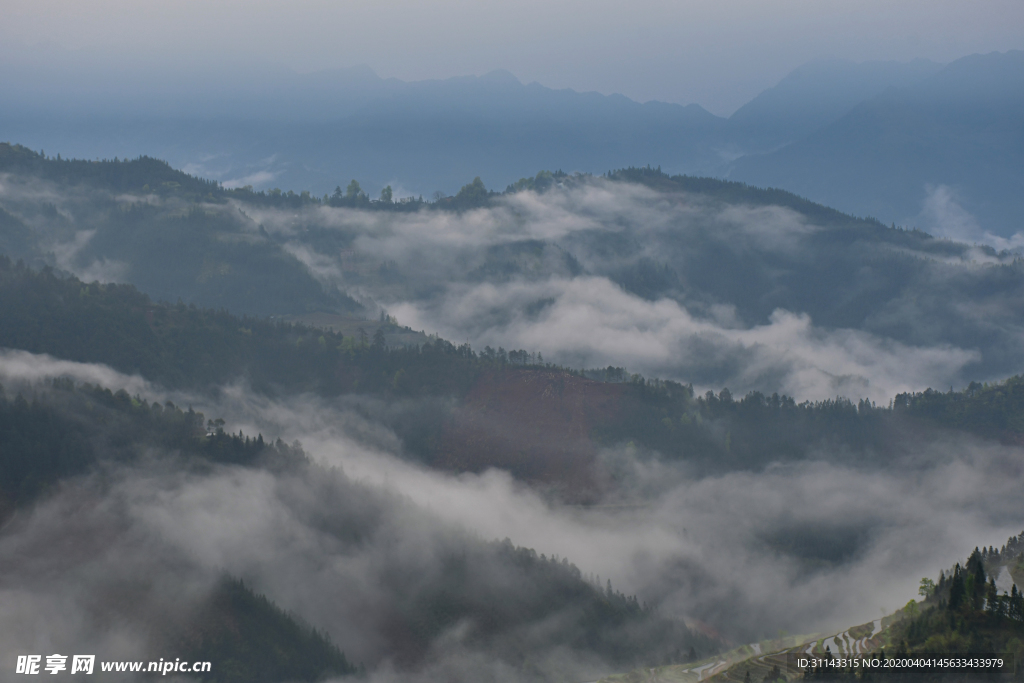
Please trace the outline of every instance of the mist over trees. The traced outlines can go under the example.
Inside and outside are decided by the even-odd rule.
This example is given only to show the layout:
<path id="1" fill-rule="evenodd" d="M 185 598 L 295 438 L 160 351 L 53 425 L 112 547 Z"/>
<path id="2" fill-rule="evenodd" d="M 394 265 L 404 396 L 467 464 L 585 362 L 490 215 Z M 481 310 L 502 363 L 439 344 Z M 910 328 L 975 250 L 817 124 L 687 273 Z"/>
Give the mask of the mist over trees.
<path id="1" fill-rule="evenodd" d="M 409 198 L 350 179 L 326 193 L 230 188 L 179 172 L 154 159 L 73 161 L 2 144 L 0 155 L 0 538 L 0 627 L 13 629 L 31 605 L 33 627 L 6 648 L 33 648 L 60 623 L 64 640 L 135 658 L 168 652 L 216 662 L 212 680 L 316 680 L 359 673 L 373 680 L 587 680 L 640 666 L 701 667 L 740 643 L 768 642 L 777 631 L 829 627 L 903 595 L 902 574 L 950 557 L 949 540 L 999 529 L 1019 513 L 1019 447 L 1024 429 L 1024 383 L 1019 375 L 1021 262 L 1018 255 L 851 216 L 783 191 L 631 167 L 597 176 L 544 170 L 494 191 L 478 175 L 453 195 Z M 980 550 L 931 587 L 921 611 L 899 622 L 907 648 L 1017 647 L 1020 592 L 991 590 L 1020 546 L 1013 538 L 1001 552 Z M 53 609 L 53 593 L 67 603 L 70 619 Z M 67 555 L 59 538 L 81 539 Z"/>
<path id="2" fill-rule="evenodd" d="M 304 522 L 338 546 L 328 553 L 363 554 L 389 534 L 387 519 L 410 505 L 312 463 L 299 445 L 224 431 L 222 419 L 205 419 L 204 414 L 157 402 L 65 378 L 6 389 L 0 400 L 0 479 L 5 523 L 75 489 L 86 491 L 95 486 L 117 489 L 136 478 L 175 478 L 178 472 L 198 482 L 232 475 L 238 467 L 261 473 L 296 495 L 314 497 L 327 519 Z M 461 647 L 486 653 L 519 671 L 527 680 L 550 680 L 551 668 L 531 661 L 549 650 L 566 649 L 567 656 L 592 658 L 593 665 L 628 667 L 651 661 L 682 662 L 690 651 L 712 652 L 719 644 L 607 585 L 601 587 L 565 559 L 549 558 L 508 541 L 488 542 L 448 531 L 436 520 L 430 556 L 407 564 L 389 564 L 377 580 L 384 583 L 388 604 L 382 613 L 365 617 L 362 625 L 384 643 L 374 658 L 386 658 L 402 669 L 415 671 L 429 662 L 434 644 L 453 629 L 464 629 Z M 230 577 L 207 577 L 210 588 L 181 619 L 161 629 L 146 628 L 149 656 L 155 658 L 161 647 L 175 647 L 186 657 L 218 663 L 209 680 L 321 680 L 325 675 L 355 673 L 355 668 L 326 635 L 289 615 L 240 580 Z M 122 619 L 141 625 L 153 622 L 152 604 L 119 607 Z M 194 561 L 184 555 L 176 560 L 195 572 Z M 115 520 L 108 520 L 107 533 L 118 537 Z M 175 553 L 170 545 L 160 552 Z"/>
<path id="3" fill-rule="evenodd" d="M 543 354 L 486 347 L 482 351 L 436 338 L 415 346 L 387 346 L 384 325 L 369 339 L 355 339 L 327 330 L 243 317 L 182 304 L 155 304 L 129 285 L 89 285 L 0 259 L 1 315 L 10 322 L 0 333 L 0 345 L 87 363 L 102 363 L 127 374 L 137 374 L 170 388 L 212 392 L 229 382 L 244 381 L 252 391 L 277 396 L 311 391 L 326 397 L 361 393 L 399 404 L 409 398 L 435 400 L 394 413 L 387 421 L 404 440 L 409 453 L 435 466 L 478 469 L 499 464 L 527 480 L 552 478 L 581 486 L 574 495 L 589 496 L 586 489 L 598 485 L 596 447 L 632 441 L 669 458 L 678 458 L 711 471 L 759 468 L 774 462 L 815 457 L 825 444 L 843 444 L 881 467 L 919 432 L 940 429 L 966 430 L 987 438 L 1014 442 L 1024 430 L 1019 418 L 1024 394 L 1019 376 L 989 386 L 974 382 L 960 392 L 927 391 L 896 395 L 889 406 L 840 398 L 813 402 L 754 391 L 737 398 L 727 389 L 698 395 L 692 385 L 629 374 L 621 367 L 581 372 L 544 362 Z M 541 400 L 555 390 L 560 398 L 573 394 L 578 408 L 566 418 L 586 431 L 577 437 L 560 436 L 558 422 L 548 423 Z M 503 459 L 523 446 L 530 442 L 531 458 Z M 531 424 L 536 436 L 515 427 L 517 421 Z M 494 430 L 505 422 L 511 431 Z M 564 470 L 550 467 L 564 461 Z"/>
<path id="4" fill-rule="evenodd" d="M 1021 289 L 1020 260 L 1009 252 L 933 238 L 922 231 L 855 218 L 778 190 L 763 190 L 738 183 L 666 174 L 655 168 L 622 169 L 599 177 L 543 171 L 494 193 L 478 178 L 454 195 L 425 200 L 372 200 L 355 180 L 321 199 L 308 193 L 226 190 L 178 173 L 177 180 L 160 180 L 168 167 L 142 173 L 149 161 L 82 162 L 88 170 L 67 177 L 64 169 L 76 165 L 10 146 L 1 156 L 9 171 L 2 201 L 11 256 L 79 275 L 85 281 L 130 282 L 157 300 L 226 308 L 240 314 L 294 318 L 325 313 L 349 319 L 376 318 L 381 310 L 401 311 L 402 324 L 483 346 L 526 347 L 565 367 L 627 366 L 632 371 L 708 388 L 781 393 L 820 400 L 838 395 L 884 401 L 907 390 L 997 380 L 1015 373 L 1019 365 L 1018 312 L 1008 304 Z M 132 191 L 115 195 L 104 175 L 123 173 L 122 166 L 140 171 Z M 586 314 L 597 335 L 580 335 L 561 322 L 569 309 Z M 978 310 L 1001 310 L 999 316 L 980 316 Z M 644 343 L 624 343 L 631 334 Z M 779 340 L 755 344 L 753 337 Z"/>

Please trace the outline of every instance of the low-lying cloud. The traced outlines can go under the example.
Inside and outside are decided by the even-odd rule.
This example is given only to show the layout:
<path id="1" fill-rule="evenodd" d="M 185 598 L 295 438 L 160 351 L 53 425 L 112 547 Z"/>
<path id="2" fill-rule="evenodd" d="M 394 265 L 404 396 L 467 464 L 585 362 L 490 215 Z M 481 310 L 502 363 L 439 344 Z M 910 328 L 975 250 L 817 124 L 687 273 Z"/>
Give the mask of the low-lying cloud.
<path id="1" fill-rule="evenodd" d="M 954 189 L 946 185 L 926 186 L 926 196 L 922 204 L 922 211 L 913 221 L 929 232 L 939 237 L 964 243 L 989 246 L 998 251 L 1020 252 L 1024 245 L 1024 233 L 1018 232 L 1008 238 L 997 235 L 983 229 L 978 220 L 959 203 Z M 976 254 L 980 259 L 985 257 L 981 254 Z"/>
<path id="2" fill-rule="evenodd" d="M 543 193 L 527 191 L 496 198 L 486 207 L 461 211 L 378 211 L 313 205 L 283 210 L 237 200 L 200 205 L 219 244 L 253 243 L 296 259 L 326 290 L 346 292 L 375 317 L 383 308 L 404 324 L 461 343 L 541 352 L 547 361 L 573 367 L 616 366 L 638 373 L 692 383 L 700 390 L 784 392 L 804 401 L 842 396 L 887 402 L 895 393 L 1000 379 L 1016 372 L 1024 360 L 1024 319 L 1015 303 L 1024 292 L 1019 263 L 987 246 L 986 237 L 945 186 L 932 189 L 921 217 L 941 235 L 968 241 L 964 244 L 828 218 L 813 219 L 787 207 L 745 203 L 702 194 L 657 191 L 639 184 L 576 177 Z M 0 178 L 0 196 L 38 235 L 49 262 L 86 280 L 119 281 L 136 277 L 147 267 L 104 252 L 120 242 L 105 235 L 102 191 Z M 182 199 L 149 197 L 152 210 L 171 217 L 189 209 Z M 228 272 L 213 268 L 213 256 L 202 272 Z M 309 302 L 286 302 L 300 312 Z M 60 215 L 51 215 L 42 203 L 53 204 Z"/>
<path id="3" fill-rule="evenodd" d="M 980 352 L 947 346 L 925 348 L 913 347 L 857 330 L 823 330 L 814 326 L 809 316 L 777 309 L 767 324 L 746 328 L 730 325 L 729 309 L 717 311 L 718 318 L 698 318 L 673 299 L 647 301 L 629 294 L 605 278 L 578 278 L 568 280 L 452 288 L 445 298 L 427 305 L 404 303 L 389 308 L 399 319 L 416 328 L 430 328 L 451 339 L 471 338 L 477 343 L 546 350 L 548 358 L 573 367 L 598 367 L 622 365 L 654 375 L 716 389 L 776 391 L 805 399 L 817 400 L 839 396 L 866 398 L 885 403 L 898 393 L 947 384 L 967 365 L 980 359 Z M 525 312 L 534 301 L 550 302 L 532 317 Z"/>
<path id="4" fill-rule="evenodd" d="M 225 180 L 222 184 L 225 188 L 231 189 L 249 186 L 260 188 L 268 186 L 280 174 L 277 172 L 267 171 L 258 171 L 242 177 Z"/>
<path id="5" fill-rule="evenodd" d="M 886 402 L 896 393 L 963 384 L 973 379 L 996 379 L 1014 371 L 1020 359 L 1008 349 L 1020 347 L 1022 324 L 1005 299 L 1006 279 L 980 266 L 1012 267 L 1012 263 L 980 247 L 894 233 L 878 238 L 871 230 L 818 224 L 789 208 L 727 203 L 692 194 L 660 192 L 638 185 L 589 178 L 545 193 L 523 192 L 501 198 L 489 207 L 457 213 L 427 210 L 409 213 L 364 211 L 326 206 L 299 212 L 256 209 L 253 220 L 274 235 L 323 283 L 338 287 L 396 316 L 401 323 L 460 342 L 540 351 L 546 360 L 573 367 L 624 366 L 632 372 L 695 383 L 699 388 L 788 393 L 803 401 L 842 396 Z M 989 310 L 982 322 L 971 311 Z M 333 253 L 326 244 L 348 246 Z"/>
<path id="6" fill-rule="evenodd" d="M 307 395 L 276 400 L 253 394 L 241 385 L 224 388 L 216 398 L 169 393 L 103 367 L 8 351 L 0 357 L 0 381 L 9 388 L 46 377 L 70 376 L 142 393 L 144 398 L 189 403 L 210 416 L 224 416 L 229 429 L 300 441 L 322 469 L 295 475 L 228 467 L 203 474 L 168 471 L 157 464 L 125 468 L 102 485 L 84 477 L 0 531 L 0 631 L 19 635 L 4 642 L 3 660 L 12 653 L 86 647 L 131 660 L 142 646 L 139 633 L 95 628 L 96 606 L 89 598 L 128 580 L 149 584 L 155 606 L 175 595 L 198 600 L 222 571 L 242 577 L 283 607 L 330 634 L 350 657 L 376 668 L 379 680 L 416 680 L 390 663 L 385 639 L 372 620 L 396 600 L 379 581 L 382 572 L 398 567 L 415 575 L 438 571 L 437 550 L 466 538 L 501 539 L 572 560 L 586 575 L 597 575 L 669 614 L 713 627 L 735 642 L 792 632 L 838 629 L 876 618 L 915 597 L 918 580 L 963 559 L 974 545 L 998 544 L 1020 528 L 1024 509 L 1019 493 L 1024 477 L 1019 448 L 946 435 L 920 439 L 881 471 L 861 468 L 855 453 L 843 460 L 828 452 L 803 463 L 772 466 L 760 473 L 736 472 L 695 478 L 682 466 L 624 445 L 601 453 L 621 475 L 613 506 L 569 507 L 544 498 L 500 471 L 454 475 L 426 469 L 404 456 L 400 441 L 359 398 L 324 399 Z M 455 680 L 470 680 L 484 672 L 494 680 L 516 680 L 507 666 L 463 646 L 454 632 L 437 643 L 424 679 L 449 671 Z M 374 531 L 354 546 L 337 535 L 370 517 Z M 573 671 L 592 671 L 593 662 L 562 663 Z M 103 542 L 76 542 L 68 555 L 67 535 Z"/>
<path id="7" fill-rule="evenodd" d="M 98 282 L 102 283 L 115 282 L 123 282 L 131 267 L 123 262 L 98 258 L 84 261 L 80 257 L 82 251 L 88 244 L 95 234 L 96 230 L 81 230 L 76 233 L 73 239 L 67 242 L 54 244 L 52 250 L 58 267 L 72 273 L 84 282 Z"/>

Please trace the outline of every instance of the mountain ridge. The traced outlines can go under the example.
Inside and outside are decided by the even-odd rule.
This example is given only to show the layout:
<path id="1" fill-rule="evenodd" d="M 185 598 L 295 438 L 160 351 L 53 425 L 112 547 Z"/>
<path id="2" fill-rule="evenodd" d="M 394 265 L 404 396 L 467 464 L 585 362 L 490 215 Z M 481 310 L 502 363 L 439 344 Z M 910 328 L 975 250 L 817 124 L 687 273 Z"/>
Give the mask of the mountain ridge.
<path id="1" fill-rule="evenodd" d="M 8 137 L 71 157 L 153 156 L 167 159 L 176 167 L 238 186 L 307 188 L 319 194 L 354 176 L 372 188 L 390 185 L 403 195 L 453 193 L 467 177 L 479 176 L 500 187 L 542 167 L 596 173 L 627 166 L 659 166 L 671 173 L 711 175 L 784 188 L 857 214 L 938 230 L 943 219 L 927 208 L 929 187 L 953 189 L 955 201 L 981 224 L 975 241 L 985 241 L 984 231 L 1007 238 L 1020 228 L 1011 219 L 1020 212 L 1013 191 L 1019 159 L 1012 126 L 1022 116 L 1014 103 L 1005 110 L 1001 132 L 987 132 L 985 120 L 961 116 L 955 129 L 935 128 L 932 110 L 943 109 L 942 98 L 915 102 L 895 95 L 946 72 L 945 97 L 985 100 L 998 109 L 995 97 L 1015 91 L 1022 67 L 1002 68 L 998 62 L 1017 59 L 1014 51 L 965 57 L 943 66 L 920 59 L 908 63 L 823 61 L 801 65 L 726 118 L 714 115 L 697 105 L 634 101 L 621 95 L 548 88 L 536 82 L 524 84 L 508 71 L 496 70 L 481 75 L 408 82 L 380 78 L 367 66 L 302 74 L 279 69 L 262 78 L 209 77 L 209 85 L 174 84 L 148 103 L 144 82 L 137 97 L 119 105 L 114 84 L 104 97 L 84 91 L 73 113 L 64 97 L 81 83 L 43 97 L 46 79 L 7 74 L 9 99 L 0 119 Z M 953 153 L 900 166 L 908 175 L 899 183 L 881 179 L 893 157 L 884 153 L 889 140 L 836 122 L 874 100 L 890 102 L 907 121 L 896 147 L 913 152 L 916 145 L 960 145 Z M 930 137 L 912 127 L 933 127 Z M 856 155 L 858 149 L 873 149 L 872 156 Z M 448 160 L 440 173 L 434 160 Z M 820 159 L 844 159 L 831 166 Z"/>
<path id="2" fill-rule="evenodd" d="M 1023 185 L 1024 140 L 1019 131 L 1024 112 L 1024 51 L 964 57 L 913 85 L 903 88 L 891 88 L 858 104 L 840 118 L 777 151 L 736 160 L 729 177 L 753 183 L 779 185 L 839 208 L 877 216 L 889 215 L 902 222 L 928 221 L 922 210 L 928 198 L 929 187 L 949 186 L 954 190 L 964 208 L 978 219 L 974 231 L 961 232 L 961 239 L 982 239 L 984 230 L 1007 237 L 1023 229 L 1018 218 L 1024 205 L 1011 187 Z M 950 230 L 951 226 L 933 218 L 929 229 Z"/>

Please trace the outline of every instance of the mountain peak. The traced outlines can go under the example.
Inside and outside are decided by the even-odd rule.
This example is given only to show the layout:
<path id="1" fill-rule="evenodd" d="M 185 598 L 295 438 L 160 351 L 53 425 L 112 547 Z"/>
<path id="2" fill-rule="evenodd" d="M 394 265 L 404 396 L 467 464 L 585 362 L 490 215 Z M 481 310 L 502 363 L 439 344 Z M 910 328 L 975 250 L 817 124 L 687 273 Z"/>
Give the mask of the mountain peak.
<path id="1" fill-rule="evenodd" d="M 480 76 L 479 80 L 487 82 L 521 85 L 521 81 L 513 74 L 509 71 L 504 69 L 495 69 Z"/>

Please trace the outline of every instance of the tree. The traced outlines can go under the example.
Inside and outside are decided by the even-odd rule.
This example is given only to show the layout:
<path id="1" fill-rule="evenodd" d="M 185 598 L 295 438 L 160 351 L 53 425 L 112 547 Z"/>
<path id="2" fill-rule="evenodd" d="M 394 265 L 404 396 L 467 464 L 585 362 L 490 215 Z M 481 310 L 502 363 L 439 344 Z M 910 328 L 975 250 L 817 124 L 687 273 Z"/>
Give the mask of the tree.
<path id="1" fill-rule="evenodd" d="M 462 187 L 455 197 L 455 204 L 468 207 L 473 206 L 480 206 L 484 204 L 488 197 L 488 192 L 484 184 L 478 175 L 471 183 Z"/>
<path id="2" fill-rule="evenodd" d="M 372 347 L 377 350 L 381 351 L 385 349 L 386 343 L 385 334 L 382 327 L 378 327 L 376 331 L 373 336 L 373 340 Z"/>
<path id="3" fill-rule="evenodd" d="M 966 569 L 965 586 L 973 605 L 976 609 L 980 609 L 985 590 L 986 582 L 986 574 L 984 568 L 984 564 L 980 550 L 976 547 L 969 557 L 967 562 Z"/>
<path id="4" fill-rule="evenodd" d="M 350 201 L 355 201 L 361 198 L 364 194 L 362 191 L 361 187 L 357 180 L 353 179 L 346 188 L 345 198 Z"/>
<path id="5" fill-rule="evenodd" d="M 392 203 L 393 192 L 391 186 L 389 185 L 382 189 L 380 197 L 380 201 L 383 203 L 388 204 Z"/>
<path id="6" fill-rule="evenodd" d="M 956 610 L 963 602 L 965 595 L 965 588 L 963 576 L 963 572 L 961 567 L 958 563 L 954 569 L 950 585 L 950 594 L 948 606 L 951 611 Z"/>
<path id="7" fill-rule="evenodd" d="M 977 546 L 969 557 L 967 563 L 967 569 L 969 573 L 975 577 L 975 580 L 978 585 L 984 584 L 986 577 L 984 569 L 984 565 L 982 556 Z"/>
<path id="8" fill-rule="evenodd" d="M 993 615 L 999 615 L 1000 611 L 1000 603 L 998 596 L 997 588 L 993 577 L 989 581 L 988 585 L 986 587 L 986 611 Z"/>

